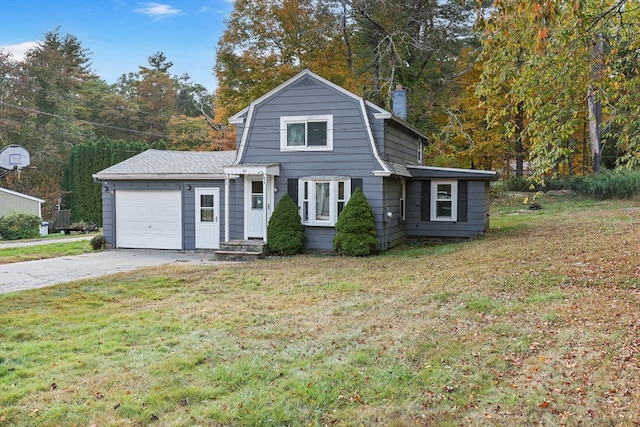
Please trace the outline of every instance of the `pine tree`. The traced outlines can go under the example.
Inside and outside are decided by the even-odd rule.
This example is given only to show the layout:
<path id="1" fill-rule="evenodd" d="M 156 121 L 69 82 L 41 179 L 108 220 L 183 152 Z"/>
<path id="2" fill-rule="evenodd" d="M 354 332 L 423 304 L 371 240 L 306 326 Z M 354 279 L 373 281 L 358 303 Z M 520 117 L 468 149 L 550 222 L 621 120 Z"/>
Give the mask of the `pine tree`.
<path id="1" fill-rule="evenodd" d="M 334 251 L 342 255 L 355 256 L 366 256 L 378 252 L 379 248 L 379 242 L 376 236 L 373 211 L 361 189 L 358 187 L 341 213 L 336 224 L 336 234 L 333 241 L 333 245 Z"/>
<path id="2" fill-rule="evenodd" d="M 298 207 L 291 197 L 286 193 L 277 204 L 271 217 L 267 229 L 267 239 L 270 251 L 276 254 L 285 255 L 292 255 L 298 252 L 303 248 L 306 238 L 304 227 L 301 222 L 301 218 L 298 212 Z"/>

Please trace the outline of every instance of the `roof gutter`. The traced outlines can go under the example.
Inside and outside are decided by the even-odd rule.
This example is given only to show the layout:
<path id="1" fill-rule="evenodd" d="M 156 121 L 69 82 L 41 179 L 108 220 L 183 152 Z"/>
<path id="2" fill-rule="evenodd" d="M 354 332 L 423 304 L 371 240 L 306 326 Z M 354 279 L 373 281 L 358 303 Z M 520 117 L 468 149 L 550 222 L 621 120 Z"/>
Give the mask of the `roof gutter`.
<path id="1" fill-rule="evenodd" d="M 221 173 L 217 174 L 153 174 L 149 175 L 145 174 L 93 174 L 92 177 L 96 180 L 101 181 L 110 180 L 108 181 L 137 180 L 201 180 L 224 179 L 225 175 Z"/>

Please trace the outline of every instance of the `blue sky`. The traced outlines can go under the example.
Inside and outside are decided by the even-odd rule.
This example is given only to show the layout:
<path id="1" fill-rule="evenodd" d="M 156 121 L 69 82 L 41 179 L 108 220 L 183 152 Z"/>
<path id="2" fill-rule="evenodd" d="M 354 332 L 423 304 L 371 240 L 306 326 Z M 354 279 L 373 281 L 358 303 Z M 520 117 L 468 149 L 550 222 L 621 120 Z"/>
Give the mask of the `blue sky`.
<path id="1" fill-rule="evenodd" d="M 114 83 L 122 74 L 138 71 L 139 66 L 148 64 L 147 57 L 161 50 L 173 65 L 169 72 L 176 75 L 189 74 L 194 82 L 202 84 L 210 90 L 216 88 L 212 71 L 217 43 L 224 30 L 224 21 L 233 8 L 233 0 L 162 0 L 155 2 L 127 0 L 0 0 L 0 49 L 11 52 L 18 58 L 29 48 L 43 38 L 43 34 L 59 27 L 61 34 L 73 34 L 88 49 L 93 71 L 109 83 Z"/>

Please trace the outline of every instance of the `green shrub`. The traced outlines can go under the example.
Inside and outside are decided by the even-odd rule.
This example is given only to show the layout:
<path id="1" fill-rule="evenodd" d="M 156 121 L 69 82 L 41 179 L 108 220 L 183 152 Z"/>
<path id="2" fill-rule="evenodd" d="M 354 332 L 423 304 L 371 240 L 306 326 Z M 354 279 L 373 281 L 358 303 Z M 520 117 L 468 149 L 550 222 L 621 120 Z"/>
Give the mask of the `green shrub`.
<path id="1" fill-rule="evenodd" d="M 41 223 L 41 218 L 36 215 L 28 214 L 20 212 L 11 212 L 0 219 L 0 236 L 6 240 L 10 240 L 34 238 L 39 236 L 39 227 Z"/>
<path id="2" fill-rule="evenodd" d="M 376 236 L 373 211 L 361 189 L 357 188 L 339 216 L 336 226 L 336 234 L 333 241 L 333 247 L 336 252 L 342 255 L 355 256 L 366 256 L 379 251 L 379 242 Z"/>
<path id="3" fill-rule="evenodd" d="M 303 247 L 306 240 L 305 230 L 298 212 L 298 207 L 291 197 L 286 193 L 280 200 L 276 206 L 272 214 L 267 227 L 267 239 L 270 252 L 280 255 L 292 255 L 300 251 Z"/>
<path id="4" fill-rule="evenodd" d="M 599 173 L 583 177 L 575 178 L 572 182 L 573 189 L 584 196 L 603 199 L 614 198 L 627 198 L 640 194 L 640 171 L 634 170 L 606 170 Z"/>
<path id="5" fill-rule="evenodd" d="M 104 236 L 100 234 L 95 236 L 91 239 L 90 243 L 92 247 L 95 251 L 104 249 L 106 244 L 106 242 Z"/>

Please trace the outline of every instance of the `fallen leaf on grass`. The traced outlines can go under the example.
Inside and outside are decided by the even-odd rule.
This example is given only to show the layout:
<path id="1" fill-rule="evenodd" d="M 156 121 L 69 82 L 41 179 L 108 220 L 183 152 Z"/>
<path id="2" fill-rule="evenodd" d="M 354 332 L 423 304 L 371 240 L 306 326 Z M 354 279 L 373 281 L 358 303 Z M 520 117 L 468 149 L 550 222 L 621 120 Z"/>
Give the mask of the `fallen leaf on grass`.
<path id="1" fill-rule="evenodd" d="M 538 407 L 543 408 L 547 408 L 549 406 L 549 402 L 547 401 L 545 401 L 538 404 Z"/>

